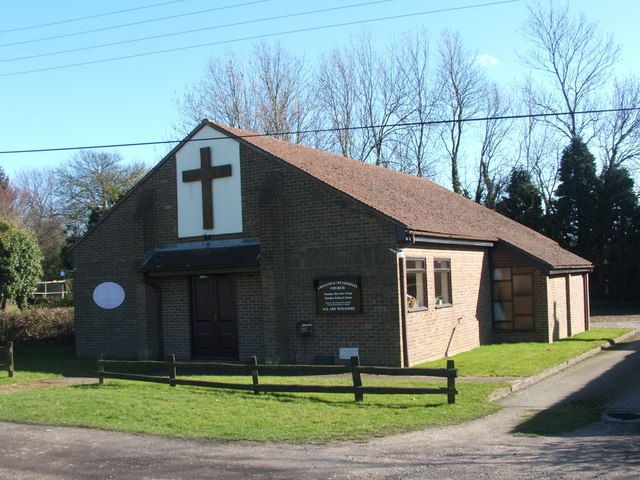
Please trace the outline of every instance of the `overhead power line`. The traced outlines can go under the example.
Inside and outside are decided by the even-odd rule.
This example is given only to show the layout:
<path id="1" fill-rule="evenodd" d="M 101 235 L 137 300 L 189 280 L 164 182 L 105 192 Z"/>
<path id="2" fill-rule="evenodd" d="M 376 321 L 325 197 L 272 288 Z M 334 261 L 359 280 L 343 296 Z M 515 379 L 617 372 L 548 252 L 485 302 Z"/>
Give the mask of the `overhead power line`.
<path id="1" fill-rule="evenodd" d="M 48 23 L 26 26 L 3 30 L 0 30 L 0 34 L 27 30 L 50 26 L 65 24 L 85 20 L 92 19 L 129 12 L 152 8 L 155 7 L 184 2 L 189 0 L 174 0 L 166 2 L 126 9 L 87 16 L 57 21 Z"/>
<path id="2" fill-rule="evenodd" d="M 187 34 L 213 30 L 235 26 L 239 26 L 282 19 L 327 12 L 391 2 L 397 0 L 377 0 L 341 6 L 280 15 L 238 22 L 230 23 L 195 29 L 181 31 L 120 41 L 94 45 L 66 50 L 62 50 L 26 56 L 4 59 L 0 59 L 0 63 L 16 61 L 51 56 L 89 50 L 99 48 L 133 43 L 148 40 L 158 39 Z"/>
<path id="3" fill-rule="evenodd" d="M 275 132 L 271 133 L 253 133 L 237 136 L 239 138 L 276 137 L 314 133 L 326 133 L 340 131 L 351 131 L 375 128 L 411 127 L 416 126 L 438 125 L 460 123 L 533 118 L 540 118 L 558 116 L 590 114 L 597 114 L 640 110 L 640 107 L 631 107 L 627 108 L 599 109 L 569 112 L 525 114 L 479 117 L 475 117 L 463 119 L 449 119 L 415 122 L 401 122 L 385 125 L 363 125 L 348 127 L 339 127 Z M 0 155 L 35 153 L 114 148 L 175 144 L 185 141 L 181 140 L 170 140 L 139 142 L 117 143 L 110 144 L 44 148 L 0 151 Z M 209 138 L 190 139 L 188 142 L 223 140 L 222 136 Z"/>
<path id="4" fill-rule="evenodd" d="M 267 38 L 284 35 L 314 31 L 318 31 L 333 28 L 378 22 L 381 21 L 420 16 L 437 13 L 479 8 L 482 7 L 515 3 L 523 0 L 503 0 L 499 1 L 455 7 L 417 12 L 407 14 L 388 16 L 374 18 L 326 25 L 285 31 L 273 33 L 248 36 L 234 39 L 203 43 L 199 44 L 127 55 L 96 60 L 75 63 L 42 68 L 18 71 L 0 74 L 0 77 L 4 77 L 70 68 L 75 67 L 97 64 L 114 61 L 182 51 L 192 49 L 233 43 L 237 42 Z"/>
<path id="5" fill-rule="evenodd" d="M 178 14 L 122 24 L 92 29 L 76 32 L 62 34 L 34 39 L 15 42 L 10 43 L 0 44 L 0 47 L 5 47 L 22 45 L 57 39 L 110 30 L 155 22 L 189 16 L 216 11 L 226 10 L 259 3 L 264 3 L 271 0 L 256 0 L 250 2 L 225 6 L 202 10 Z"/>

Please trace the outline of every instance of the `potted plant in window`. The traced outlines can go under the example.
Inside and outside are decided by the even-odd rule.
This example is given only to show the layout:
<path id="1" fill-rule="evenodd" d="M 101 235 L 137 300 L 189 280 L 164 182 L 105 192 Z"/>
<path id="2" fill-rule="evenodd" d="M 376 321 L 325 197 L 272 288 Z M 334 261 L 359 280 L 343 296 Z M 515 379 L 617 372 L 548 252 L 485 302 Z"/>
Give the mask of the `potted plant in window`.
<path id="1" fill-rule="evenodd" d="M 409 308 L 416 308 L 418 305 L 417 299 L 414 296 L 407 294 L 407 303 Z"/>

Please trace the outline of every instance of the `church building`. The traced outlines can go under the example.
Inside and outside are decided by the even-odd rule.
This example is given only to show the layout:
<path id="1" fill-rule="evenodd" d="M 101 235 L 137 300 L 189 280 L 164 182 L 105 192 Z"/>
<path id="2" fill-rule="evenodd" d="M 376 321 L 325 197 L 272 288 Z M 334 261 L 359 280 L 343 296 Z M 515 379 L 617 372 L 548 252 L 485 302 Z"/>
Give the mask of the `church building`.
<path id="1" fill-rule="evenodd" d="M 358 353 L 363 364 L 407 366 L 465 351 L 486 343 L 522 341 L 551 342 L 589 329 L 588 276 L 592 263 L 561 248 L 555 241 L 430 181 L 314 149 L 204 120 L 73 246 L 66 258 L 73 268 L 77 356 L 84 358 L 156 359 L 174 353 L 178 358 L 246 361 L 251 355 L 266 363 L 339 363 Z"/>

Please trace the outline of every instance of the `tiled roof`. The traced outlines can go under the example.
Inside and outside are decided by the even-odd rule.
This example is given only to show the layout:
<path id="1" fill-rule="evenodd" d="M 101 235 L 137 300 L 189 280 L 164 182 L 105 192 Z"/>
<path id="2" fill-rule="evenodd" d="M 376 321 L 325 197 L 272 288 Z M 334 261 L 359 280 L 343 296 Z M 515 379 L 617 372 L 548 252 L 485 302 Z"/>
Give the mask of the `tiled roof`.
<path id="1" fill-rule="evenodd" d="M 562 248 L 554 241 L 529 228 L 426 179 L 394 171 L 319 150 L 266 136 L 258 136 L 247 131 L 203 120 L 202 125 L 209 125 L 232 136 L 243 137 L 242 141 L 299 169 L 390 218 L 409 230 L 430 236 L 478 240 L 501 241 L 555 269 L 591 267 L 590 262 Z"/>

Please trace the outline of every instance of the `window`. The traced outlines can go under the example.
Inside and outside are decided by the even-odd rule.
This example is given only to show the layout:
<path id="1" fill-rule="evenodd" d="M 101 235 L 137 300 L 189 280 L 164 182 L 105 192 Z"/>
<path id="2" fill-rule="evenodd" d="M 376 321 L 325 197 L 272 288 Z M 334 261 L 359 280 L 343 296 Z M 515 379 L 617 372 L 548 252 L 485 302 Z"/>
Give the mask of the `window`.
<path id="1" fill-rule="evenodd" d="M 406 264 L 407 302 L 409 310 L 423 308 L 427 306 L 426 277 L 426 261 L 423 259 L 407 259 Z"/>
<path id="2" fill-rule="evenodd" d="M 527 330 L 534 330 L 533 305 L 533 272 L 531 268 L 495 268 L 493 272 L 493 287 L 492 291 L 493 301 L 493 319 L 494 329 L 500 331 Z"/>
<path id="3" fill-rule="evenodd" d="M 450 259 L 434 259 L 434 266 L 436 306 L 452 305 L 451 268 L 451 264 Z"/>

